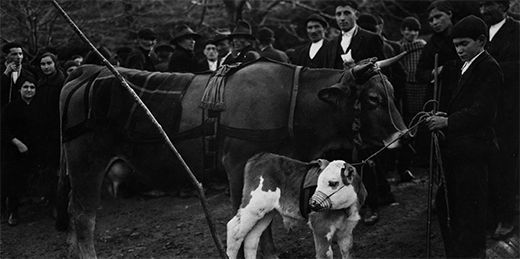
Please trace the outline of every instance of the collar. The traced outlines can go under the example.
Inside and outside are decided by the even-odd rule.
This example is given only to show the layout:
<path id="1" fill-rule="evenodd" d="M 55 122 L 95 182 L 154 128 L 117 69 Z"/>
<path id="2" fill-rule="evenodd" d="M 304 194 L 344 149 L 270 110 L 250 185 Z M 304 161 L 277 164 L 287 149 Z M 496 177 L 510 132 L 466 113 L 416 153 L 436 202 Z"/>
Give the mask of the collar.
<path id="1" fill-rule="evenodd" d="M 461 69 L 463 71 L 461 72 L 462 74 L 467 71 L 467 70 L 474 61 L 475 60 L 485 51 L 483 50 L 480 52 L 472 58 L 469 62 L 465 62 L 462 67 Z"/>
<path id="2" fill-rule="evenodd" d="M 356 23 L 349 31 L 345 32 L 342 31 L 342 36 L 347 37 L 352 37 L 357 30 L 358 27 Z"/>
<path id="3" fill-rule="evenodd" d="M 311 47 L 321 47 L 323 44 L 324 40 L 322 39 L 316 42 L 312 42 L 311 44 Z"/>
<path id="4" fill-rule="evenodd" d="M 489 29 L 489 40 L 491 41 L 493 39 L 496 34 L 505 23 L 506 22 L 506 18 L 503 19 L 503 20 L 495 24 L 490 26 Z"/>

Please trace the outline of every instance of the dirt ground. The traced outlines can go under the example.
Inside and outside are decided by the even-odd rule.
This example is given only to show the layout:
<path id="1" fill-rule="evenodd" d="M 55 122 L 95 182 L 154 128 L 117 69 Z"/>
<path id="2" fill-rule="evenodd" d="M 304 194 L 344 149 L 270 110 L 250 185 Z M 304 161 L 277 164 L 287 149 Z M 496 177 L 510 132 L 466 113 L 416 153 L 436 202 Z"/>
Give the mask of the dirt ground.
<path id="1" fill-rule="evenodd" d="M 98 212 L 95 236 L 95 244 L 98 256 L 102 258 L 216 258 L 218 254 L 209 230 L 198 198 L 183 199 L 168 196 L 159 198 L 150 199 L 135 197 L 124 199 L 104 199 Z M 427 173 L 425 169 L 413 170 L 417 177 L 414 183 L 392 184 L 392 190 L 399 204 L 384 207 L 380 209 L 381 220 L 373 226 L 366 226 L 360 223 L 354 231 L 354 245 L 352 251 L 355 258 L 395 258 L 426 257 Z M 26 204 L 22 207 L 20 225 L 11 228 L 5 224 L 1 224 L 1 258 L 18 258 L 22 257 L 43 258 L 62 258 L 67 256 L 66 234 L 55 231 L 53 219 L 49 216 L 48 209 L 36 204 Z M 312 234 L 305 224 L 288 234 L 282 226 L 280 216 L 274 221 L 274 234 L 275 242 L 281 258 L 314 258 L 314 248 Z M 232 217 L 230 203 L 225 193 L 208 194 L 208 202 L 221 240 L 225 245 L 225 229 L 227 221 Z M 444 257 L 443 247 L 435 215 L 433 214 L 431 247 L 433 257 Z M 335 257 L 339 257 L 339 251 L 335 248 Z"/>

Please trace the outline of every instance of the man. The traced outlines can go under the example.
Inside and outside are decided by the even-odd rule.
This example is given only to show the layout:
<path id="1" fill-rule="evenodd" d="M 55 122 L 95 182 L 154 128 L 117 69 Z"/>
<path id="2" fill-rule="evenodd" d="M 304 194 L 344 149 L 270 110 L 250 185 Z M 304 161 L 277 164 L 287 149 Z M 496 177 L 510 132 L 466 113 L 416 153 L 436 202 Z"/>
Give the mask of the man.
<path id="1" fill-rule="evenodd" d="M 485 22 L 476 16 L 470 15 L 459 21 L 453 28 L 452 33 L 454 46 L 461 61 L 451 70 L 447 67 L 442 71 L 441 80 L 445 88 L 449 89 L 450 96 L 449 100 L 441 100 L 441 107 L 447 113 L 441 112 L 426 119 L 428 128 L 432 131 L 442 130 L 446 136 L 441 146 L 446 179 L 445 184 L 440 186 L 436 199 L 436 206 L 447 257 L 466 258 L 485 258 L 486 238 L 486 225 L 488 177 L 490 159 L 498 150 L 494 128 L 498 98 L 502 90 L 503 78 L 501 70 L 498 64 L 484 49 L 488 36 L 488 30 Z M 447 201 L 445 197 L 445 189 L 447 193 Z"/>
<path id="2" fill-rule="evenodd" d="M 168 67 L 172 53 L 174 52 L 174 47 L 168 44 L 161 44 L 155 48 L 155 50 L 157 54 L 158 62 L 155 66 L 156 70 L 162 72 L 166 72 L 168 71 Z"/>
<path id="3" fill-rule="evenodd" d="M 270 29 L 266 27 L 262 27 L 264 28 L 260 28 L 257 34 L 259 45 L 260 53 L 259 51 L 260 56 L 272 59 L 281 62 L 288 63 L 289 59 L 286 53 L 273 47 L 273 44 L 275 40 L 274 36 L 274 32 Z"/>
<path id="4" fill-rule="evenodd" d="M 202 59 L 200 63 L 200 67 L 202 71 L 216 71 L 218 67 L 219 63 L 218 57 L 218 53 L 216 45 L 210 42 L 208 42 L 207 44 L 206 42 L 203 52 L 205 58 Z"/>
<path id="5" fill-rule="evenodd" d="M 250 25 L 246 21 L 240 20 L 234 30 L 229 36 L 233 43 L 233 49 L 234 53 L 233 57 L 228 57 L 223 64 L 231 64 L 241 62 L 248 62 L 253 61 L 260 58 L 260 54 L 255 50 L 253 43 L 255 41 L 255 37 L 253 36 L 252 31 Z"/>
<path id="6" fill-rule="evenodd" d="M 157 71 L 155 65 L 157 62 L 157 56 L 154 50 L 154 48 L 157 42 L 157 38 L 155 32 L 150 29 L 146 28 L 139 31 L 138 34 L 137 45 L 128 56 L 125 62 L 124 66 L 128 68 L 132 68 L 142 70 L 153 71 Z"/>
<path id="7" fill-rule="evenodd" d="M 22 64 L 24 56 L 23 49 L 21 44 L 17 42 L 6 43 L 2 48 L 2 52 L 6 55 L 4 67 L 5 67 L 1 76 L 1 107 L 5 107 L 7 104 L 16 99 L 19 98 L 19 92 L 16 90 L 21 87 L 24 78 L 29 76 L 34 78 L 34 73 L 32 73 L 28 65 Z"/>
<path id="8" fill-rule="evenodd" d="M 232 57 L 232 49 L 231 42 L 229 36 L 232 33 L 227 29 L 219 29 L 221 30 L 217 30 L 216 34 L 211 43 L 215 44 L 217 48 L 218 55 L 219 61 L 219 67 L 223 64 L 225 63 L 228 58 Z"/>
<path id="9" fill-rule="evenodd" d="M 520 68 L 520 23 L 507 16 L 510 1 L 493 1 L 489 0 L 480 2 L 480 14 L 489 27 L 489 42 L 486 46 L 486 50 L 497 60 L 504 74 L 504 89 L 503 94 L 500 98 L 496 127 L 500 150 L 495 162 L 493 173 L 490 174 L 490 207 L 491 211 L 489 220 L 495 230 L 494 237 L 499 238 L 507 235 L 512 231 L 515 214 L 515 196 L 519 195 L 518 176 L 519 169 L 518 162 L 519 132 L 519 90 L 520 80 L 518 72 Z"/>
<path id="10" fill-rule="evenodd" d="M 328 44 L 328 40 L 325 39 L 325 33 L 329 25 L 327 21 L 321 15 L 315 14 L 311 14 L 306 20 L 305 24 L 308 38 L 309 38 L 310 42 L 295 48 L 295 49 L 291 56 L 292 56 L 291 60 L 293 64 L 313 68 L 321 68 L 325 67 L 326 53 Z"/>
<path id="11" fill-rule="evenodd" d="M 188 72 L 192 73 L 202 71 L 194 55 L 194 51 L 196 40 L 200 38 L 200 35 L 196 33 L 188 26 L 184 24 L 176 26 L 172 41 L 175 46 L 175 50 L 170 58 L 168 70 L 170 72 Z"/>
<path id="12" fill-rule="evenodd" d="M 352 64 L 368 58 L 376 57 L 380 60 L 384 59 L 382 39 L 377 35 L 359 27 L 356 23 L 356 20 L 358 16 L 357 4 L 353 1 L 340 1 L 335 10 L 335 18 L 338 26 L 341 31 L 341 35 L 331 41 L 327 56 L 326 65 L 327 68 L 343 69 L 345 64 Z"/>

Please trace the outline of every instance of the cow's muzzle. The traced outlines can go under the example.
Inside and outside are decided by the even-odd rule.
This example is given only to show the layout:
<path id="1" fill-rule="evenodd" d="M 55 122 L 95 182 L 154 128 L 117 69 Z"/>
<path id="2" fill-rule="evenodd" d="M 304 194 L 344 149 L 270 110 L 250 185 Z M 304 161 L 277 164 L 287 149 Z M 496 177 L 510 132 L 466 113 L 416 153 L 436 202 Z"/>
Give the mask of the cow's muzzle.
<path id="1" fill-rule="evenodd" d="M 329 209 L 332 207 L 332 203 L 328 195 L 320 191 L 316 191 L 313 195 L 309 201 L 309 205 L 311 210 L 315 211 L 319 211 Z"/>

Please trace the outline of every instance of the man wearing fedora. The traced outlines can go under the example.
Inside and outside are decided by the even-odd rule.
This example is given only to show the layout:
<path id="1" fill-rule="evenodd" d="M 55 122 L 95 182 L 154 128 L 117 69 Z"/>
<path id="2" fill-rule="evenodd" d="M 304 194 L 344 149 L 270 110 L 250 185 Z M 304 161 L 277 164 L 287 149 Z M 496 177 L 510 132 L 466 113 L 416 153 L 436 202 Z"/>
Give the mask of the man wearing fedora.
<path id="1" fill-rule="evenodd" d="M 148 28 L 143 28 L 138 33 L 138 37 L 136 47 L 130 52 L 123 65 L 124 67 L 150 71 L 156 71 L 155 65 L 158 61 L 157 56 L 154 50 L 157 40 L 156 35 L 154 31 Z"/>
<path id="2" fill-rule="evenodd" d="M 273 47 L 273 44 L 275 40 L 274 36 L 274 32 L 270 29 L 266 27 L 262 27 L 264 28 L 260 28 L 257 34 L 258 38 L 260 52 L 258 53 L 263 57 L 265 57 L 274 60 L 286 63 L 289 63 L 289 59 L 286 53 Z"/>
<path id="3" fill-rule="evenodd" d="M 223 64 L 231 64 L 241 62 L 246 62 L 253 61 L 260 58 L 260 54 L 255 50 L 253 43 L 256 40 L 252 33 L 251 26 L 245 21 L 241 20 L 237 22 L 235 30 L 228 36 L 232 39 L 235 56 L 228 58 Z"/>
<path id="4" fill-rule="evenodd" d="M 325 67 L 326 54 L 327 46 L 329 41 L 325 37 L 325 33 L 329 25 L 327 21 L 321 15 L 317 14 L 311 14 L 306 20 L 305 24 L 308 37 L 311 41 L 296 48 L 292 57 L 292 63 L 297 65 L 314 68 L 321 68 Z"/>
<path id="5" fill-rule="evenodd" d="M 216 34 L 212 40 L 207 43 L 211 43 L 215 45 L 217 49 L 219 62 L 218 66 L 220 67 L 228 58 L 232 57 L 232 46 L 229 36 L 231 33 L 229 29 L 221 29 L 216 31 Z"/>
<path id="6" fill-rule="evenodd" d="M 194 55 L 194 51 L 195 45 L 196 40 L 200 38 L 200 35 L 196 33 L 188 26 L 184 24 L 180 24 L 175 28 L 173 37 L 172 42 L 175 46 L 175 50 L 171 55 L 169 64 L 168 69 L 169 72 L 189 72 L 193 73 L 202 71 L 197 60 Z"/>

